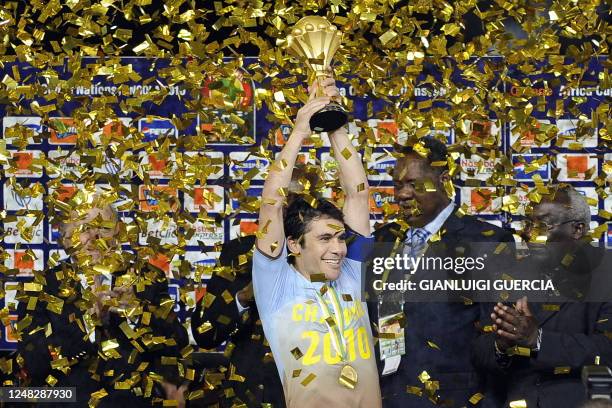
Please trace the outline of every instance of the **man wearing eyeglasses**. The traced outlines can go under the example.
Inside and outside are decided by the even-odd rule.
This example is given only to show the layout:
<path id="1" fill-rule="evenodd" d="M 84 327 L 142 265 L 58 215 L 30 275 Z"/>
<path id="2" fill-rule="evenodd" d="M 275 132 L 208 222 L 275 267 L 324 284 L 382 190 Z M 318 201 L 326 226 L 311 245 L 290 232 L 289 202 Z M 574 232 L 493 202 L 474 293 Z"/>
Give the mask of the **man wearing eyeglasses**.
<path id="1" fill-rule="evenodd" d="M 549 192 L 530 212 L 521 232 L 528 245 L 529 255 L 518 269 L 532 279 L 545 278 L 554 282 L 555 290 L 539 296 L 537 303 L 522 297 L 513 305 L 497 303 L 490 312 L 493 331 L 478 338 L 475 342 L 472 354 L 475 365 L 496 379 L 495 384 L 490 384 L 488 398 L 497 398 L 507 406 L 513 401 L 524 401 L 524 407 L 575 407 L 584 401 L 585 393 L 580 378 L 582 366 L 595 364 L 612 365 L 612 341 L 609 334 L 612 330 L 612 311 L 610 279 L 601 273 L 606 269 L 605 251 L 590 245 L 591 238 L 588 234 L 591 211 L 586 201 L 572 186 L 549 187 Z"/>

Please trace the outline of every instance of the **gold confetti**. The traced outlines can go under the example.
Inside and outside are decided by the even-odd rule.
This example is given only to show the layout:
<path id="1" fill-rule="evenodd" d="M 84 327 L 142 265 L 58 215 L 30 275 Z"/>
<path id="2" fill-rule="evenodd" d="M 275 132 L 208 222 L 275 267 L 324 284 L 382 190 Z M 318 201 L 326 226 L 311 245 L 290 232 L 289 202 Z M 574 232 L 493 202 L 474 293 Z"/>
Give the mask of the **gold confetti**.
<path id="1" fill-rule="evenodd" d="M 528 357 L 531 355 L 531 351 L 529 348 L 517 346 L 514 346 L 506 350 L 506 354 L 510 356 L 519 356 Z"/>
<path id="2" fill-rule="evenodd" d="M 423 395 L 423 391 L 422 388 L 414 386 L 407 386 L 406 391 L 406 393 L 415 395 L 419 396 L 419 397 Z"/>
<path id="3" fill-rule="evenodd" d="M 309 385 L 316 377 L 317 376 L 313 373 L 309 373 L 301 382 L 301 385 L 305 387 Z"/>
<path id="4" fill-rule="evenodd" d="M 324 282 L 327 280 L 325 274 L 323 273 L 314 273 L 316 274 L 311 274 L 309 277 L 311 282 Z"/>
<path id="5" fill-rule="evenodd" d="M 418 379 L 423 383 L 425 383 L 431 379 L 430 375 L 426 372 L 428 371 L 423 371 L 419 374 Z"/>
<path id="6" fill-rule="evenodd" d="M 571 370 L 571 367 L 564 366 L 562 367 L 555 367 L 554 370 L 554 374 L 556 375 L 565 374 L 569 374 Z"/>
<path id="7" fill-rule="evenodd" d="M 484 397 L 485 396 L 481 393 L 479 392 L 477 393 L 476 393 L 469 398 L 469 402 L 474 405 L 477 405 Z"/>
<path id="8" fill-rule="evenodd" d="M 299 360 L 303 355 L 299 348 L 296 347 L 290 351 L 293 356 L 296 360 Z"/>
<path id="9" fill-rule="evenodd" d="M 230 304 L 230 303 L 234 302 L 234 298 L 228 290 L 225 290 L 221 295 L 224 300 L 226 304 Z"/>

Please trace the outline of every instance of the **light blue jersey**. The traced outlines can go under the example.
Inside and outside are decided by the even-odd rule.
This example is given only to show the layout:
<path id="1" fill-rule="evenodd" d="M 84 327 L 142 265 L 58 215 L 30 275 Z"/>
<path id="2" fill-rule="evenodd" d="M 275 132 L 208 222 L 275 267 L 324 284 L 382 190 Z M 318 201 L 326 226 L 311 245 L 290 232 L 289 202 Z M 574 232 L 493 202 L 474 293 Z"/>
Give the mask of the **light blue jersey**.
<path id="1" fill-rule="evenodd" d="M 350 246 L 348 255 L 343 261 L 338 279 L 328 283 L 338 294 L 343 315 L 347 362 L 342 360 L 332 341 L 327 323 L 323 319 L 323 315 L 317 294 L 325 283 L 309 281 L 287 262 L 287 250 L 285 244 L 279 258 L 271 259 L 255 248 L 253 259 L 253 286 L 255 298 L 266 337 L 269 343 L 283 384 L 286 401 L 289 407 L 319 406 L 350 407 L 380 407 L 380 393 L 371 330 L 365 302 L 361 302 L 361 264 L 359 254 L 365 244 L 371 244 L 372 238 L 358 237 Z M 358 372 L 358 382 L 353 390 L 339 384 L 340 371 L 347 363 Z"/>

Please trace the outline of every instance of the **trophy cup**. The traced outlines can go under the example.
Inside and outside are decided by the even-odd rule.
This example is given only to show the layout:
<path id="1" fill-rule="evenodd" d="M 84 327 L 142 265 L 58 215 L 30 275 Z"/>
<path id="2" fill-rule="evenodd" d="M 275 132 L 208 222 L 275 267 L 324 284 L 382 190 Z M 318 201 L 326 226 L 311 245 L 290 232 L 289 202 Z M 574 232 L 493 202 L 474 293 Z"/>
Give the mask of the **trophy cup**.
<path id="1" fill-rule="evenodd" d="M 296 23 L 291 32 L 287 37 L 287 44 L 289 49 L 307 64 L 317 80 L 322 77 L 328 77 L 332 58 L 340 46 L 342 35 L 327 19 L 317 16 L 308 16 L 301 19 Z M 345 125 L 348 121 L 348 114 L 344 107 L 333 101 L 313 115 L 310 120 L 310 129 L 315 132 L 331 132 Z M 322 89 L 318 87 L 317 96 L 323 96 Z"/>

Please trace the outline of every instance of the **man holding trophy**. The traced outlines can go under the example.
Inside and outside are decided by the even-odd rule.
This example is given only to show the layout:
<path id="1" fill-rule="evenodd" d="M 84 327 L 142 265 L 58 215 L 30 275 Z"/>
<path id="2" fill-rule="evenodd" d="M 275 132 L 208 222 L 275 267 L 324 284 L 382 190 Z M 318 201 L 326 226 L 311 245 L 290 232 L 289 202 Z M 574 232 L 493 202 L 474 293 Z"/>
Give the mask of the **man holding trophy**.
<path id="1" fill-rule="evenodd" d="M 367 178 L 359 155 L 351 144 L 346 130 L 347 114 L 335 100 L 340 96 L 332 78 L 327 77 L 331 58 L 339 46 L 341 34 L 326 20 L 320 17 L 306 17 L 297 23 L 287 41 L 293 51 L 306 58 L 317 77 L 310 89 L 309 101 L 298 111 L 293 131 L 265 181 L 259 216 L 259 228 L 253 258 L 253 288 L 264 331 L 271 348 L 283 385 L 287 406 L 380 407 L 381 401 L 372 335 L 365 303 L 360 301 L 362 246 L 371 244 L 370 232 Z M 284 198 L 303 141 L 313 132 L 327 131 L 339 169 L 339 177 L 344 196 L 344 203 L 342 211 L 329 201 L 305 195 L 293 201 L 283 217 Z M 348 239 L 346 225 L 351 230 Z M 347 239 L 352 241 L 347 251 Z"/>

